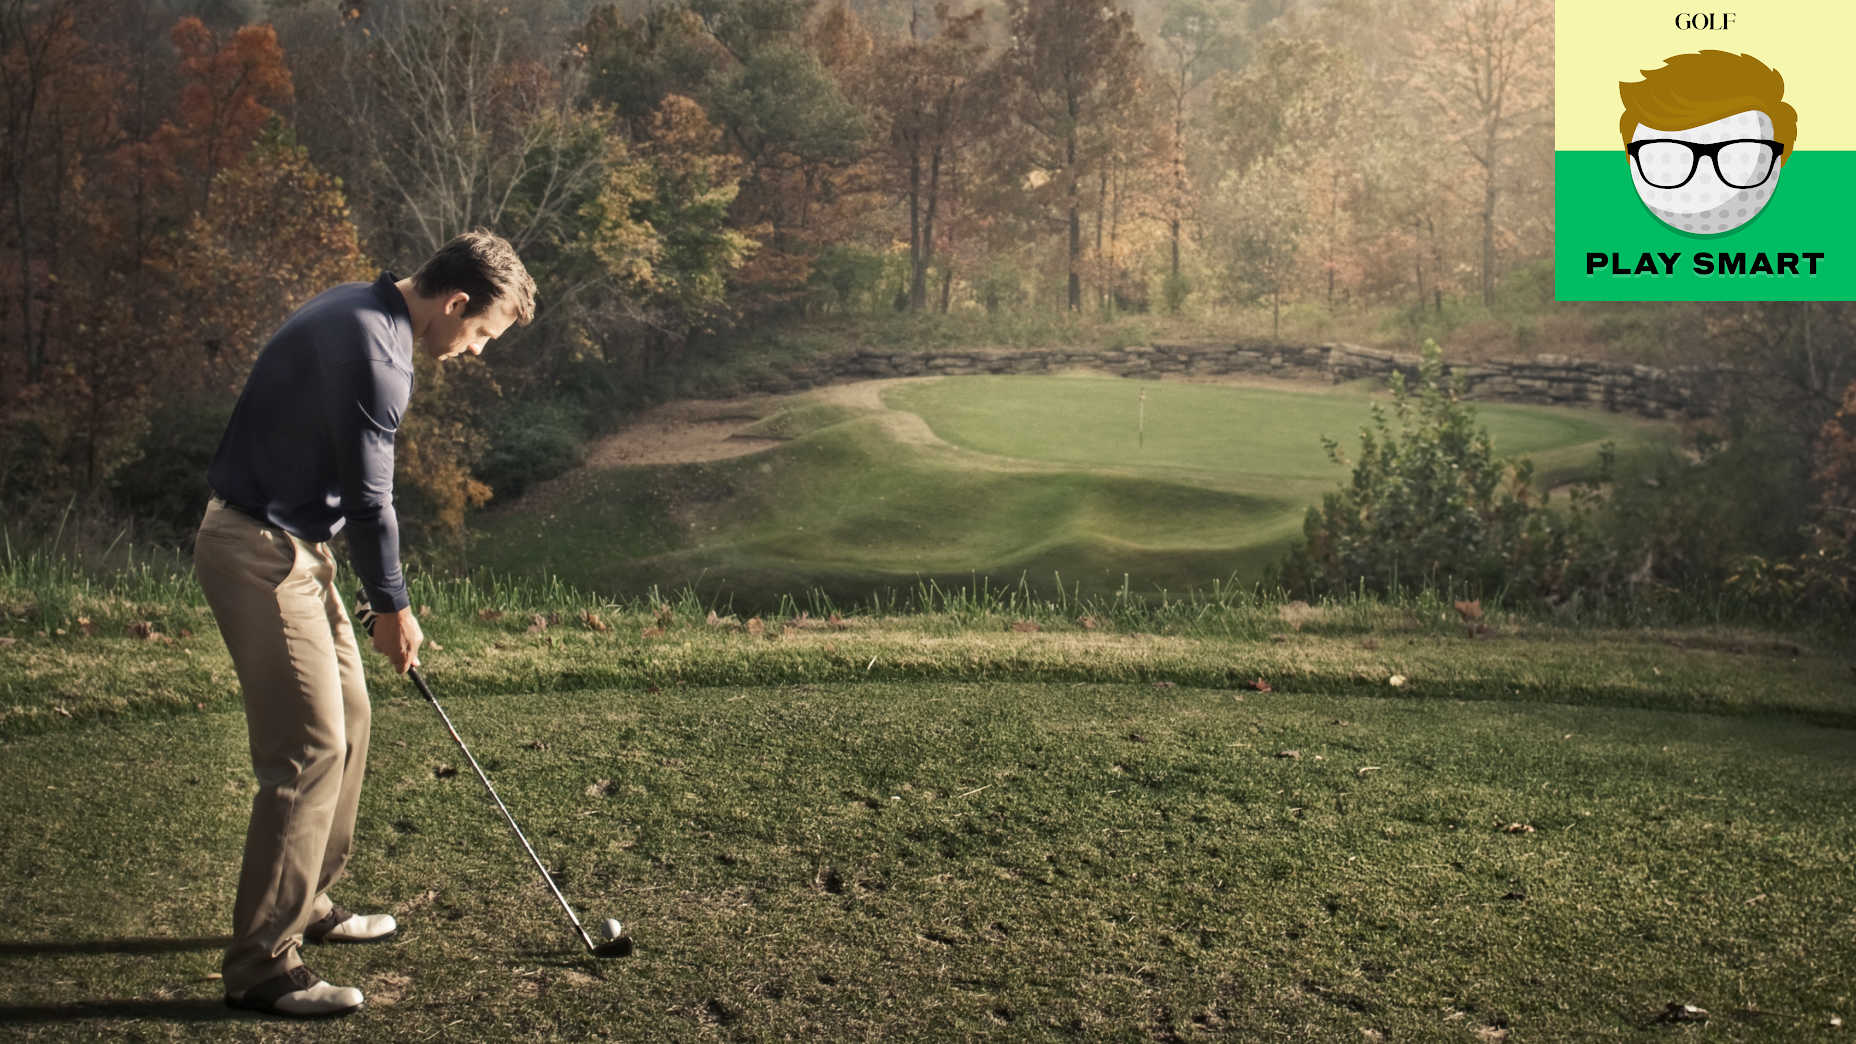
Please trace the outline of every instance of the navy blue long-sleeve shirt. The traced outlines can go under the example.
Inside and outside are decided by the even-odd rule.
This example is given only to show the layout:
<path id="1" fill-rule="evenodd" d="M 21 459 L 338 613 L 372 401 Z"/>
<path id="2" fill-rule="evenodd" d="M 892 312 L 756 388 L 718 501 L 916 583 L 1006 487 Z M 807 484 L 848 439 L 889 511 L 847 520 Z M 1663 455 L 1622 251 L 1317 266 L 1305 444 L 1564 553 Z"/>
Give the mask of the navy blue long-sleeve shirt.
<path id="1" fill-rule="evenodd" d="M 260 351 L 208 472 L 213 491 L 231 506 L 310 542 L 325 542 L 346 527 L 352 564 L 371 605 L 379 612 L 396 611 L 410 605 L 400 565 L 397 518 L 392 499 L 395 436 L 412 391 L 414 342 L 409 311 L 392 273 L 384 273 L 373 283 L 343 284 L 320 294 L 287 318 Z"/>

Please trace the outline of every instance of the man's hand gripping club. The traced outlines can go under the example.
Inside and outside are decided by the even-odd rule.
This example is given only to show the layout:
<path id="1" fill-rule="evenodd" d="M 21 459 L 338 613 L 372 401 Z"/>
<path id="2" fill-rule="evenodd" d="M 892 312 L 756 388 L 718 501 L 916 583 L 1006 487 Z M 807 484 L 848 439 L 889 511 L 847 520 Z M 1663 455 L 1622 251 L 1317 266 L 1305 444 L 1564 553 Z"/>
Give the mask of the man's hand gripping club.
<path id="1" fill-rule="evenodd" d="M 398 674 L 405 675 L 411 669 L 422 665 L 418 656 L 418 649 L 424 642 L 422 631 L 410 607 L 386 614 L 376 614 L 367 600 L 365 591 L 357 592 L 356 617 L 371 636 L 373 647 L 386 658 Z"/>

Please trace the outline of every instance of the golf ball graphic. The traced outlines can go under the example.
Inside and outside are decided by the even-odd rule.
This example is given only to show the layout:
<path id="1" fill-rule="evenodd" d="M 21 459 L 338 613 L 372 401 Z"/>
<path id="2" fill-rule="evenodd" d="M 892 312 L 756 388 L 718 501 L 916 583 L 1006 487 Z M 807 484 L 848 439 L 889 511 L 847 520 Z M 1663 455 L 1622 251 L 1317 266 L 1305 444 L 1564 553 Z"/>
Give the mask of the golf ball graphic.
<path id="1" fill-rule="evenodd" d="M 1708 235 L 1726 233 L 1743 225 L 1762 211 L 1776 190 L 1782 167 L 1771 147 L 1761 143 L 1774 138 L 1774 122 L 1765 112 L 1750 110 L 1684 130 L 1667 131 L 1638 124 L 1631 138 L 1637 154 L 1630 166 L 1633 184 L 1644 205 L 1665 224 L 1685 232 Z M 1711 159 L 1682 143 L 1706 147 L 1719 145 Z"/>

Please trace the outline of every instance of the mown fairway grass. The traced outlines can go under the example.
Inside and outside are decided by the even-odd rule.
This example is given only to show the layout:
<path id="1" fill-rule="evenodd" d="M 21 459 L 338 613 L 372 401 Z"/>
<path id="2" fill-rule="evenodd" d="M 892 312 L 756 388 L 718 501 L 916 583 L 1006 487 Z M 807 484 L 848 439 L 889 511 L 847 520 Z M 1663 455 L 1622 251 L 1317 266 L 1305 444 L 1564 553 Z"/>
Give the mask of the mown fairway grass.
<path id="1" fill-rule="evenodd" d="M 1300 534 L 1306 509 L 1348 478 L 1321 447 L 1324 434 L 1352 449 L 1377 397 L 1363 386 L 1292 389 L 1092 378 L 1087 377 L 953 377 L 889 388 L 882 409 L 855 409 L 803 395 L 778 404 L 751 432 L 790 440 L 764 453 L 716 462 L 581 472 L 557 494 L 491 512 L 472 562 L 503 574 L 563 577 L 609 595 L 688 585 L 752 609 L 772 605 L 780 595 L 817 589 L 843 605 L 930 580 L 941 586 L 1028 583 L 1038 590 L 1100 595 L 1126 588 L 1141 594 L 1209 588 L 1214 582 L 1251 584 Z M 1592 471 L 1602 442 L 1612 440 L 1624 460 L 1652 451 L 1670 437 L 1667 426 L 1598 411 L 1491 405 L 1477 407 L 1499 453 L 1532 457 L 1543 486 L 1571 481 Z"/>
<path id="2" fill-rule="evenodd" d="M 428 614 L 428 674 L 448 710 L 584 916 L 625 920 L 639 951 L 621 962 L 587 959 L 424 701 L 373 662 L 376 718 L 360 855 L 340 898 L 400 916 L 404 939 L 386 946 L 312 951 L 314 967 L 371 995 L 365 1012 L 314 1032 L 332 1039 L 1294 1039 L 1299 1040 L 1842 1039 L 1856 958 L 1856 711 L 1845 648 L 1747 632 L 1565 630 L 1497 614 L 1489 636 L 1469 638 L 1445 606 L 1236 609 L 1171 636 L 1094 630 L 1050 616 L 1032 633 L 996 615 L 762 621 L 596 610 L 600 623 L 461 608 Z M 13 1037 L 301 1039 L 303 1029 L 226 1013 L 214 980 L 252 783 L 225 654 L 195 605 L 154 607 L 171 643 L 125 635 L 123 621 L 151 608 L 73 601 L 98 634 L 10 629 L 0 662 L 0 903 L 14 913 L 0 942 L 0 1028 Z M 1706 1024 L 1656 1022 L 1671 1002 L 1707 1009 Z"/>

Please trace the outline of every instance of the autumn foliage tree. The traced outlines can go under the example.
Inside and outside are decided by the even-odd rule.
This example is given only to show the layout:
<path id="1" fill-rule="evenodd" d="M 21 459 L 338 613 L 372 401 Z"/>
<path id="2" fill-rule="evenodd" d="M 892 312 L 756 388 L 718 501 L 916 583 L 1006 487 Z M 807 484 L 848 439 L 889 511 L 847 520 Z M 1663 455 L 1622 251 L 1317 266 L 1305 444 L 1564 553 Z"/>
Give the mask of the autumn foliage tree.
<path id="1" fill-rule="evenodd" d="M 151 462 L 197 456 L 204 433 L 177 434 L 174 418 L 209 416 L 230 399 L 232 355 L 248 360 L 259 331 L 301 300 L 293 285 L 352 270 L 353 228 L 318 203 L 326 185 L 297 150 L 253 150 L 254 143 L 291 96 L 291 77 L 273 32 L 251 26 L 223 37 L 193 18 L 183 18 L 152 40 L 149 14 L 66 0 L 49 4 L 0 4 L 0 108 L 5 108 L 0 184 L 13 218 L 0 241 L 0 324 L 7 331 L 0 366 L 0 492 L 21 521 L 75 502 L 99 506 L 112 492 L 131 501 L 155 484 Z"/>
<path id="2" fill-rule="evenodd" d="M 182 81 L 177 122 L 163 128 L 164 143 L 176 159 L 192 169 L 198 192 L 197 205 L 204 207 L 216 173 L 240 161 L 266 123 L 293 98 L 293 80 L 273 28 L 267 25 L 245 25 L 223 41 L 197 17 L 181 18 L 170 34 L 179 57 Z"/>
<path id="3" fill-rule="evenodd" d="M 1127 12 L 1087 0 L 1008 0 L 1010 44 L 999 60 L 1000 91 L 1015 125 L 1023 131 L 1019 168 L 1029 175 L 1033 172 L 1056 190 L 1051 201 L 1067 234 L 1067 306 L 1074 312 L 1082 307 L 1083 235 L 1083 186 L 1108 158 L 1114 142 L 1110 129 L 1119 125 L 1141 89 L 1144 57 L 1142 43 Z"/>

